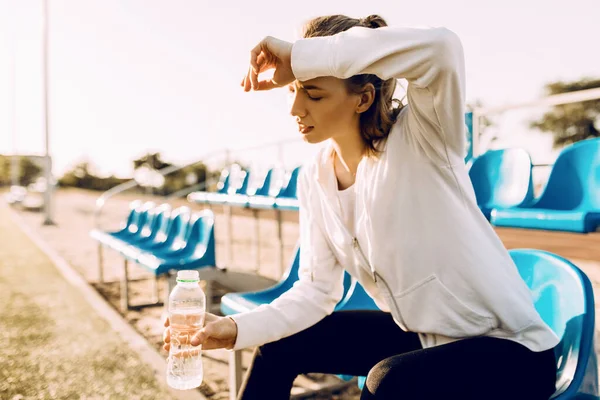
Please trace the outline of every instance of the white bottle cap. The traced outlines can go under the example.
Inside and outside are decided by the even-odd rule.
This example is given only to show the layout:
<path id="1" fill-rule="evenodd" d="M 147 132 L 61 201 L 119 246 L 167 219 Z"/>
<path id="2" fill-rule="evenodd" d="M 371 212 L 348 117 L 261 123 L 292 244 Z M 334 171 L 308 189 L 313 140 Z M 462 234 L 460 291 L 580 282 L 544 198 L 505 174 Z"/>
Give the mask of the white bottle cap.
<path id="1" fill-rule="evenodd" d="M 177 282 L 198 282 L 199 280 L 199 272 L 195 270 L 179 270 L 177 274 L 177 279 L 176 277 Z"/>

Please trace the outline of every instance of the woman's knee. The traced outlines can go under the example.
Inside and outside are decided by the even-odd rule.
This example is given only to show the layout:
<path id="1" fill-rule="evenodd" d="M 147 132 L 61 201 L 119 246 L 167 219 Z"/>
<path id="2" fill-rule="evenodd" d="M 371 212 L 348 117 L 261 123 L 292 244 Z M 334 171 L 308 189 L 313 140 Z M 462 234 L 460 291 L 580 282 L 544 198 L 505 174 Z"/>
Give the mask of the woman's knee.
<path id="1" fill-rule="evenodd" d="M 371 368 L 367 376 L 361 399 L 382 398 L 388 398 L 382 396 L 388 396 L 397 389 L 394 388 L 401 383 L 397 382 L 392 382 L 392 376 L 390 372 L 394 367 L 397 367 L 397 362 L 391 357 L 381 361 Z"/>

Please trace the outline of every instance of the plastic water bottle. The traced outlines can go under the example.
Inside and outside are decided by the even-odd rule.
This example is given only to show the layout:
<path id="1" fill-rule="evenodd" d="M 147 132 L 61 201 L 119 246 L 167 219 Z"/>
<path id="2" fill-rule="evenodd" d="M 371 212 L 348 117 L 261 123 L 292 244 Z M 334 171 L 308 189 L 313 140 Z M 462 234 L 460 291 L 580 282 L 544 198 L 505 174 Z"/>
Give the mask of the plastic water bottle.
<path id="1" fill-rule="evenodd" d="M 188 270 L 180 270 L 177 275 L 177 284 L 169 296 L 168 310 L 170 321 L 171 341 L 167 369 L 167 383 L 173 388 L 183 390 L 195 388 L 201 385 L 203 378 L 203 368 L 201 354 L 201 346 L 192 346 L 190 342 L 192 337 L 204 326 L 206 297 L 199 284 L 199 276 L 198 271 Z"/>

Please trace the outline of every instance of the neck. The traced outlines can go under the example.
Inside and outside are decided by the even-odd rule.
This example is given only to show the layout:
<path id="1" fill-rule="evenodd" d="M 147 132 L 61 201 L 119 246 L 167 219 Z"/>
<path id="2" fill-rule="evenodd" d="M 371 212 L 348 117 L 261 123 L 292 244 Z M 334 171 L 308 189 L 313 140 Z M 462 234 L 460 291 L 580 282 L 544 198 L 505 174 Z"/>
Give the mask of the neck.
<path id="1" fill-rule="evenodd" d="M 342 138 L 331 138 L 337 156 L 346 171 L 354 175 L 355 175 L 359 164 L 364 154 L 365 149 L 365 145 L 359 133 L 355 135 L 346 135 Z"/>

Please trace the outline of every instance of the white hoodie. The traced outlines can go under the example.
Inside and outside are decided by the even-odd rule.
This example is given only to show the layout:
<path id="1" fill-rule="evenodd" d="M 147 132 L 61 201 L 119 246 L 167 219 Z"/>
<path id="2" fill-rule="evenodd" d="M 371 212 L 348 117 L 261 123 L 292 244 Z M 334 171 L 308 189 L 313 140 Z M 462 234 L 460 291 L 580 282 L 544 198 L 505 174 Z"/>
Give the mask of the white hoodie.
<path id="1" fill-rule="evenodd" d="M 304 167 L 298 183 L 300 210 L 301 251 L 299 279 L 292 288 L 272 303 L 232 317 L 238 325 L 237 349 L 268 343 L 296 333 L 313 325 L 333 311 L 343 292 L 343 267 L 358 280 L 383 310 L 389 310 L 402 330 L 418 332 L 424 348 L 475 336 L 489 336 L 513 340 L 537 352 L 555 346 L 560 340 L 543 321 L 534 307 L 532 296 L 504 246 L 477 206 L 472 185 L 463 161 L 465 145 L 464 104 L 465 83 L 463 51 L 458 36 L 443 27 L 422 29 L 387 27 L 375 29 L 356 27 L 337 35 L 297 40 L 292 47 L 292 68 L 297 79 L 303 81 L 322 76 L 346 78 L 359 74 L 375 74 L 381 78 L 404 78 L 408 80 L 408 104 L 401 112 L 386 141 L 380 144 L 381 155 L 362 159 L 358 167 L 356 181 L 355 238 L 345 227 L 336 195 L 337 183 L 333 169 L 331 145 Z"/>

